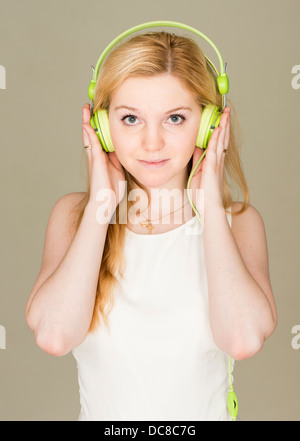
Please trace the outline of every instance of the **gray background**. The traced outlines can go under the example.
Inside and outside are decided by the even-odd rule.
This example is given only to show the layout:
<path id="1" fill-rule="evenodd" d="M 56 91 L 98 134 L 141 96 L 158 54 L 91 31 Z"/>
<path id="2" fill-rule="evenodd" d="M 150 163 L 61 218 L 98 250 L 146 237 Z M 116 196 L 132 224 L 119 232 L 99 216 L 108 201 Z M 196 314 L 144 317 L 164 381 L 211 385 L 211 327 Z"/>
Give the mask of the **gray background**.
<path id="1" fill-rule="evenodd" d="M 1 157 L 1 278 L 0 323 L 6 330 L 6 349 L 0 350 L 0 420 L 76 420 L 79 413 L 79 400 L 76 363 L 71 354 L 59 359 L 44 353 L 37 347 L 24 319 L 25 304 L 39 271 L 47 222 L 52 206 L 62 195 L 76 191 L 84 191 L 85 161 L 82 148 L 81 127 L 81 108 L 88 101 L 87 90 L 91 76 L 91 64 L 95 65 L 101 52 L 111 40 L 129 27 L 151 20 L 171 20 L 183 22 L 197 28 L 213 40 L 227 64 L 230 87 L 229 97 L 238 111 L 243 137 L 242 158 L 250 192 L 251 202 L 263 216 L 268 239 L 271 279 L 279 314 L 278 327 L 259 354 L 250 359 L 236 363 L 235 384 L 242 420 L 300 420 L 300 386 L 299 381 L 300 351 L 292 348 L 292 326 L 300 325 L 299 210 L 299 111 L 300 89 L 292 87 L 292 67 L 300 64 L 299 29 L 300 4 L 298 0 L 274 1 L 223 0 L 205 1 L 180 0 L 122 1 L 37 0 L 15 1 L 0 0 L 0 64 L 6 69 L 6 90 L 0 90 Z M 197 41 L 218 66 L 218 61 L 209 45 L 190 34 Z"/>

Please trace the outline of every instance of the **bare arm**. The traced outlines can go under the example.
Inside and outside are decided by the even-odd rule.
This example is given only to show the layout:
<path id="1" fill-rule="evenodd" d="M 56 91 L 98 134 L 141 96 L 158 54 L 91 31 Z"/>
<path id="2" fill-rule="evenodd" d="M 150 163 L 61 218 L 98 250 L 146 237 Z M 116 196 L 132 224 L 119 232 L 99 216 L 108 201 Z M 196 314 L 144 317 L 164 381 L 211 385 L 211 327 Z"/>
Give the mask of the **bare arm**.
<path id="1" fill-rule="evenodd" d="M 86 150 L 90 189 L 89 200 L 84 212 L 81 223 L 76 233 L 70 235 L 69 228 L 69 214 L 74 205 L 83 194 L 77 193 L 72 193 L 59 199 L 52 210 L 47 227 L 43 257 L 40 273 L 29 297 L 25 313 L 27 324 L 34 332 L 37 344 L 45 351 L 54 355 L 64 355 L 82 342 L 88 331 L 92 318 L 101 263 L 109 222 L 117 206 L 124 196 L 125 192 L 125 178 L 123 168 L 114 152 L 104 153 L 97 136 L 90 124 L 90 105 L 86 104 L 82 109 L 83 146 L 90 146 Z"/>
<path id="2" fill-rule="evenodd" d="M 263 222 L 257 210 L 250 205 L 245 212 L 240 215 L 232 217 L 232 230 L 229 226 L 226 217 L 225 210 L 219 209 L 212 209 L 205 214 L 204 240 L 209 293 L 210 319 L 213 334 L 216 344 L 235 359 L 242 359 L 250 357 L 261 349 L 266 338 L 274 331 L 277 320 L 276 309 L 269 277 L 267 245 Z"/>
<path id="3" fill-rule="evenodd" d="M 267 241 L 263 221 L 257 210 L 251 205 L 242 213 L 232 217 L 232 229 L 229 225 L 223 203 L 224 168 L 226 153 L 230 145 L 230 108 L 226 107 L 223 111 L 219 125 L 213 132 L 208 145 L 205 156 L 191 182 L 191 188 L 202 190 L 205 197 L 204 203 L 199 200 L 195 202 L 204 220 L 204 226 L 203 235 L 208 287 L 209 316 L 212 333 L 215 342 L 220 349 L 235 359 L 241 360 L 252 356 L 261 349 L 265 341 L 274 330 L 277 322 L 277 314 L 269 276 Z M 201 153 L 196 147 L 193 159 L 193 167 L 199 160 Z M 238 211 L 242 204 L 238 202 L 232 204 L 233 211 Z"/>
<path id="4" fill-rule="evenodd" d="M 78 194 L 69 194 L 58 200 L 50 215 L 46 233 L 43 257 L 40 273 L 31 293 L 26 308 L 26 320 L 28 325 L 34 332 L 37 344 L 45 351 L 53 355 L 59 356 L 67 353 L 82 342 L 88 331 L 92 317 L 95 300 L 95 296 L 104 246 L 107 232 L 108 224 L 100 225 L 96 219 L 96 207 L 90 203 L 86 206 L 81 223 L 75 235 L 69 236 L 69 215 L 70 209 L 76 198 L 78 201 Z"/>

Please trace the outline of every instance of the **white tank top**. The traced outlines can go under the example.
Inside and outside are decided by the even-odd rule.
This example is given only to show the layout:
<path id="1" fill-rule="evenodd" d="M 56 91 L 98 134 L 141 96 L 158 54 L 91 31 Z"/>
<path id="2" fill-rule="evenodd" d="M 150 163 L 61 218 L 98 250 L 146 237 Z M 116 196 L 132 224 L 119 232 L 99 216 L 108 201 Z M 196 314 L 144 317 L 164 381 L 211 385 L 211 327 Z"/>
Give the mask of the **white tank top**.
<path id="1" fill-rule="evenodd" d="M 114 290 L 115 304 L 109 316 L 110 330 L 103 326 L 87 336 L 85 340 L 72 351 L 77 363 L 81 410 L 78 420 L 127 421 L 165 421 L 230 420 L 226 403 L 229 384 L 228 373 L 228 356 L 217 347 L 212 337 L 208 311 L 208 294 L 202 228 L 196 216 L 188 222 L 162 234 L 139 235 L 126 228 L 124 252 L 127 264 L 124 279 L 119 278 L 120 285 Z M 227 214 L 228 223 L 231 227 L 231 214 Z"/>

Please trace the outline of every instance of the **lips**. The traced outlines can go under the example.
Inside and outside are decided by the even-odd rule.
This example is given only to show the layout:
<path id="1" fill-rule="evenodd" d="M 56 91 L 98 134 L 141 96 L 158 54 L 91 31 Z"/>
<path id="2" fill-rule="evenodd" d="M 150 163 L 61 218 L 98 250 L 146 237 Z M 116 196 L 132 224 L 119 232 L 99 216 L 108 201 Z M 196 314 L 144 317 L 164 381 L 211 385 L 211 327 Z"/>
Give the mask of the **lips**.
<path id="1" fill-rule="evenodd" d="M 169 159 L 158 159 L 156 160 L 152 160 L 148 161 L 140 160 L 139 161 L 142 165 L 148 168 L 157 168 L 162 167 L 167 163 Z"/>
<path id="2" fill-rule="evenodd" d="M 155 163 L 159 162 L 166 161 L 166 159 L 152 159 L 148 160 L 141 160 L 141 161 L 149 163 Z"/>

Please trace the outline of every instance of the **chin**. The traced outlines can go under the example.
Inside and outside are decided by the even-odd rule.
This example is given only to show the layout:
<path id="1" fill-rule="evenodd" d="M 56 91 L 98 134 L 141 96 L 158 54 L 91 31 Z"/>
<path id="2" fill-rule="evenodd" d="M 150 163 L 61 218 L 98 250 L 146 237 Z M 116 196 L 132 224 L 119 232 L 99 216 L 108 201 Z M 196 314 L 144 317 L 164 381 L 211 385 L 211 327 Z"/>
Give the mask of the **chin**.
<path id="1" fill-rule="evenodd" d="M 149 177 L 143 177 L 140 179 L 138 179 L 138 182 L 149 189 L 162 188 L 166 185 L 168 181 L 166 178 L 166 176 L 157 176 L 153 177 L 147 176 Z"/>
<path id="2" fill-rule="evenodd" d="M 144 186 L 148 188 L 156 188 L 160 187 L 164 185 L 168 182 L 168 177 L 167 179 L 166 173 L 160 172 L 150 173 L 146 171 L 143 173 L 141 173 L 140 169 L 137 173 L 135 170 L 130 170 L 126 169 L 129 174 L 134 177 L 138 184 Z"/>

